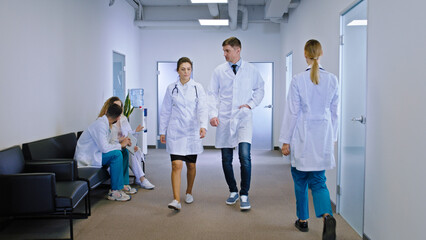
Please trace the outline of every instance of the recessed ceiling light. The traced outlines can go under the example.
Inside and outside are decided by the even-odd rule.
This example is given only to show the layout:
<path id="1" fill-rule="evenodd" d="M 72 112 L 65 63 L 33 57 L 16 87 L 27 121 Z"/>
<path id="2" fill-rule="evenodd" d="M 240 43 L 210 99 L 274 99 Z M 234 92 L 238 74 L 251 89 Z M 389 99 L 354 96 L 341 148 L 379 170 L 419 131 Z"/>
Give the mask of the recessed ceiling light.
<path id="1" fill-rule="evenodd" d="M 191 0 L 192 3 L 228 3 L 228 0 Z"/>
<path id="2" fill-rule="evenodd" d="M 347 23 L 347 26 L 366 26 L 367 24 L 367 20 L 355 20 L 351 21 L 348 25 Z"/>
<path id="3" fill-rule="evenodd" d="M 199 19 L 199 21 L 200 25 L 207 26 L 228 26 L 229 24 L 229 20 L 227 19 Z"/>

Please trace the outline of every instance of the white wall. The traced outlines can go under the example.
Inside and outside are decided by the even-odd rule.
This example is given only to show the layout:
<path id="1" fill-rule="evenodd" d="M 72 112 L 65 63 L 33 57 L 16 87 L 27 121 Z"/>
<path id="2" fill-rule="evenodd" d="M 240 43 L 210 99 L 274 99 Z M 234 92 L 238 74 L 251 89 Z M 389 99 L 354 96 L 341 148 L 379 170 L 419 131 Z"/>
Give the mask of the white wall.
<path id="1" fill-rule="evenodd" d="M 0 149 L 30 141 L 41 139 L 65 133 L 83 130 L 95 119 L 104 101 L 112 95 L 112 50 L 117 51 L 126 55 L 127 69 L 127 88 L 139 87 L 136 82 L 139 78 L 139 29 L 133 26 L 134 10 L 124 1 L 117 1 L 111 8 L 106 0 L 78 0 L 68 1 L 46 0 L 24 0 L 20 1 L 2 0 L 0 4 L 0 51 L 2 55 L 0 59 L 0 110 L 1 114 L 0 123 L 2 135 L 0 139 Z"/>
<path id="2" fill-rule="evenodd" d="M 366 182 L 365 197 L 365 234 L 373 240 L 425 239 L 424 231 L 426 211 L 426 185 L 424 180 L 426 165 L 425 149 L 426 143 L 425 137 L 426 131 L 426 109 L 424 105 L 426 101 L 425 61 L 426 51 L 425 45 L 426 39 L 426 33 L 424 25 L 426 18 L 424 11 L 426 5 L 425 1 L 403 1 L 376 0 L 368 2 L 368 60 L 367 122 Z"/>
<path id="3" fill-rule="evenodd" d="M 176 61 L 183 56 L 187 56 L 194 62 L 193 71 L 194 80 L 199 82 L 207 89 L 214 68 L 225 61 L 222 49 L 222 42 L 229 37 L 234 36 L 238 38 L 242 41 L 242 58 L 247 61 L 274 62 L 275 72 L 275 82 L 285 79 L 279 70 L 285 65 L 285 59 L 280 53 L 280 28 L 278 24 L 250 24 L 247 31 L 238 30 L 234 31 L 229 30 L 219 31 L 215 28 L 177 29 L 156 29 L 143 28 L 141 31 L 141 69 L 142 86 L 145 90 L 144 103 L 149 108 L 148 133 L 148 145 L 156 145 L 157 123 L 157 77 L 156 73 L 157 65 L 157 61 Z M 215 141 L 215 128 L 209 127 L 206 139 L 204 141 L 204 145 L 213 146 Z M 275 97 L 281 94 L 285 94 L 283 89 L 275 88 Z M 274 127 L 275 134 L 278 128 Z"/>
<path id="4" fill-rule="evenodd" d="M 394 0 L 377 0 L 368 2 L 368 6 L 367 81 L 367 120 L 365 203 L 365 213 L 364 232 L 371 240 L 424 239 L 423 225 L 426 212 L 424 205 L 426 201 L 426 187 L 422 179 L 426 165 L 424 149 L 426 141 L 424 136 L 426 132 L 426 112 L 423 104 L 426 100 L 426 81 L 424 81 L 424 67 L 426 50 L 423 46 L 426 41 L 426 35 L 423 24 L 426 19 L 423 13 L 426 3 L 419 1 L 402 2 Z M 339 14 L 354 2 L 350 0 L 341 1 L 333 0 L 316 1 L 312 0 L 304 0 L 295 11 L 291 12 L 289 22 L 281 26 L 282 42 L 282 56 L 293 50 L 294 54 L 293 64 L 295 73 L 303 70 L 306 65 L 303 58 L 303 44 L 310 38 L 316 38 L 322 43 L 324 50 L 322 65 L 329 71 L 338 75 L 339 57 Z M 331 197 L 335 199 L 335 171 L 327 174 Z"/>
<path id="5" fill-rule="evenodd" d="M 311 0 L 303 0 L 295 10 L 291 11 L 288 23 L 281 24 L 282 43 L 281 54 L 284 56 L 293 50 L 293 75 L 305 70 L 307 66 L 304 56 L 304 46 L 307 40 L 312 39 L 316 39 L 320 41 L 323 48 L 323 56 L 321 59 L 321 65 L 328 71 L 339 77 L 339 46 L 340 24 L 340 13 L 354 0 L 325 0 L 321 1 Z M 326 172 L 327 180 L 327 184 L 330 192 L 331 200 L 336 203 L 337 168 Z M 277 122 L 281 123 L 284 109 L 285 98 L 283 94 L 275 105 L 280 105 L 279 109 L 276 108 L 277 114 Z M 285 89 L 285 81 L 280 81 L 275 88 Z"/>

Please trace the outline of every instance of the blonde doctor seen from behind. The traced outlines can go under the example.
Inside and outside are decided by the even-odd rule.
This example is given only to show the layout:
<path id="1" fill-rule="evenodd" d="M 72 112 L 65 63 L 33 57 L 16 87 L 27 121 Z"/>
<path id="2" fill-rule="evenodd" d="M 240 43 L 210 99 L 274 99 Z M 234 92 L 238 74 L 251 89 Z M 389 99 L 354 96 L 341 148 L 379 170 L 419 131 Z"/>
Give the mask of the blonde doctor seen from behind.
<path id="1" fill-rule="evenodd" d="M 197 155 L 203 152 L 202 140 L 205 136 L 208 122 L 208 112 L 206 102 L 206 95 L 202 85 L 191 79 L 192 63 L 188 57 L 183 57 L 178 60 L 177 67 L 177 71 L 179 75 L 179 80 L 173 83 L 168 86 L 165 94 L 160 114 L 160 125 L 159 130 L 161 143 L 166 144 L 166 148 L 171 157 L 172 167 L 171 179 L 174 199 L 168 206 L 170 209 L 181 210 L 180 195 L 181 173 L 184 161 L 186 162 L 187 170 L 187 185 L 185 201 L 188 205 L 193 202 L 192 190 L 196 173 L 196 165 Z"/>
<path id="2" fill-rule="evenodd" d="M 282 150 L 283 155 L 291 155 L 291 171 L 294 182 L 295 193 L 296 197 L 297 219 L 294 226 L 302 232 L 308 232 L 309 205 L 308 200 L 308 188 L 311 189 L 316 216 L 322 217 L 324 222 L 322 240 L 336 240 L 335 230 L 336 222 L 333 216 L 330 200 L 330 195 L 326 183 L 325 171 L 335 167 L 334 150 L 334 143 L 337 139 L 339 115 L 339 83 L 336 76 L 324 70 L 319 62 L 323 52 L 319 41 L 313 39 L 306 42 L 304 50 L 305 59 L 309 66 L 305 71 L 294 76 L 291 83 L 285 109 L 279 141 L 283 143 Z"/>

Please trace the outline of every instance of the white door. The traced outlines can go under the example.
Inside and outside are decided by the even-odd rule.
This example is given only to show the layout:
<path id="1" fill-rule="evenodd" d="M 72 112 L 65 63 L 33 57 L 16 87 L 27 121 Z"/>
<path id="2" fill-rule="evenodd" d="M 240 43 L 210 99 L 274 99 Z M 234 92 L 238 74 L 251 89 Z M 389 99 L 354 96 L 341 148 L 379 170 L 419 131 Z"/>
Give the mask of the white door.
<path id="1" fill-rule="evenodd" d="M 340 71 L 341 91 L 341 119 L 339 147 L 338 211 L 345 220 L 362 236 L 363 232 L 364 206 L 365 153 L 366 113 L 366 74 L 367 32 L 366 20 L 367 20 L 367 1 L 360 1 L 341 15 L 341 67 Z"/>
<path id="2" fill-rule="evenodd" d="M 159 117 L 163 100 L 165 95 L 166 90 L 168 85 L 177 81 L 179 76 L 177 72 L 177 62 L 173 62 L 171 61 L 169 62 L 157 62 L 157 99 L 158 97 L 157 104 L 158 102 L 157 109 L 157 148 L 160 148 L 165 149 L 166 145 L 161 143 L 159 139 L 159 127 L 160 119 Z"/>
<path id="3" fill-rule="evenodd" d="M 265 91 L 264 97 L 261 103 L 257 107 L 253 109 L 253 133 L 252 144 L 251 148 L 259 150 L 273 150 L 272 137 L 272 133 L 273 107 L 272 102 L 273 96 L 273 75 L 274 67 L 272 62 L 252 62 L 253 65 L 256 66 L 265 83 L 264 87 Z"/>

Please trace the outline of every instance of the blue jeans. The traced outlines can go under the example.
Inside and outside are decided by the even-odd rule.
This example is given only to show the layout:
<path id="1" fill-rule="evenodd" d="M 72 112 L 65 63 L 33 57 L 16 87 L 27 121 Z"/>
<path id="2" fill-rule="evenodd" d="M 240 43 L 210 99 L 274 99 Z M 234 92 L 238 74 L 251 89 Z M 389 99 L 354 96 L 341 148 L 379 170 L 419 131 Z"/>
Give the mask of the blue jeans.
<path id="1" fill-rule="evenodd" d="M 251 158 L 250 154 L 251 144 L 246 142 L 243 142 L 238 145 L 240 165 L 241 177 L 241 186 L 240 195 L 247 195 L 250 187 L 251 173 Z M 233 168 L 232 164 L 233 160 L 233 148 L 221 148 L 222 158 L 222 165 L 226 181 L 229 187 L 229 192 L 238 192 L 238 190 L 234 176 Z"/>
<path id="2" fill-rule="evenodd" d="M 124 185 L 129 185 L 129 157 L 127 149 L 121 150 L 123 151 L 117 150 L 111 151 L 106 153 L 102 153 L 102 166 L 110 166 L 111 184 L 111 190 L 119 190 L 123 189 Z"/>
<path id="3" fill-rule="evenodd" d="M 314 171 L 306 172 L 300 171 L 293 167 L 292 166 L 291 171 L 294 182 L 296 201 L 297 213 L 297 217 L 302 220 L 307 220 L 309 217 L 309 215 L 308 186 L 312 192 L 313 200 L 316 216 L 319 217 L 326 213 L 333 215 L 332 212 L 329 192 L 326 183 L 325 170 L 321 171 Z"/>

